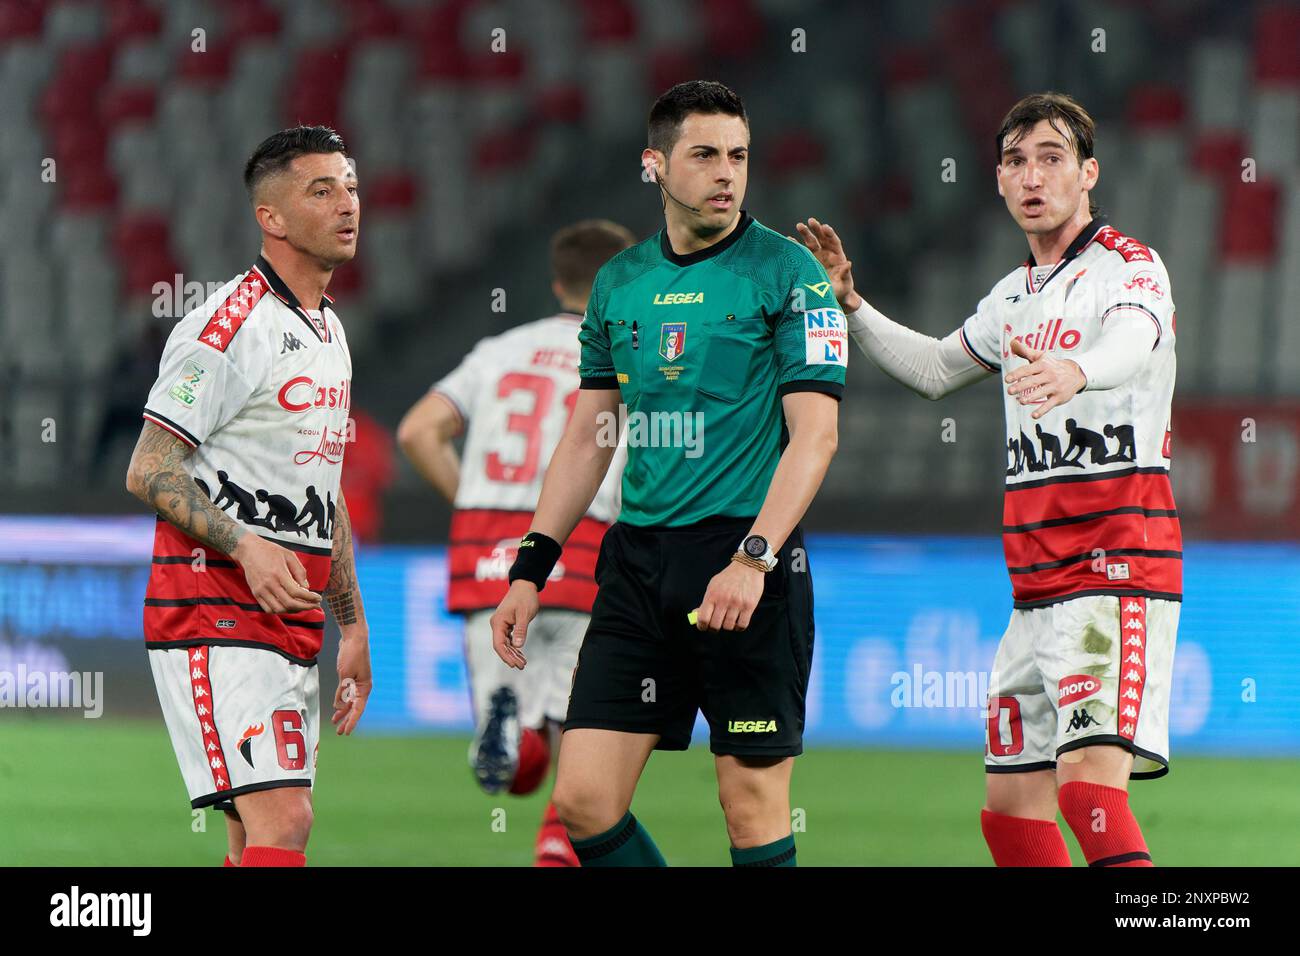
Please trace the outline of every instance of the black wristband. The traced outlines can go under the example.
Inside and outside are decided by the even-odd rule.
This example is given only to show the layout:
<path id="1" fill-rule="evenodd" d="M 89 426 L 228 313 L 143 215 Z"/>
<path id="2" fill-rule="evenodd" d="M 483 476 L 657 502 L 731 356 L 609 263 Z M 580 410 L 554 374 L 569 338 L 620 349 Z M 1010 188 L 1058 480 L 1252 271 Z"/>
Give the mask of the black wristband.
<path id="1" fill-rule="evenodd" d="M 562 553 L 562 546 L 552 538 L 536 532 L 529 532 L 520 542 L 516 559 L 508 574 L 508 581 L 525 580 L 534 584 L 539 592 L 544 589 L 546 581 Z"/>

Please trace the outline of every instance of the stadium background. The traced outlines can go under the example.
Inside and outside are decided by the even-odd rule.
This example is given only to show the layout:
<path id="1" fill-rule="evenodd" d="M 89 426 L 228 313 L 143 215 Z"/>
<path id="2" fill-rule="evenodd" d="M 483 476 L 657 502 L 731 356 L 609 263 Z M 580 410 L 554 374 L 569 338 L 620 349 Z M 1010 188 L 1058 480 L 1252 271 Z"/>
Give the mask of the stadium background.
<path id="1" fill-rule="evenodd" d="M 646 236 L 662 225 L 657 196 L 638 175 L 645 116 L 653 96 L 681 78 L 717 77 L 745 97 L 754 139 L 747 210 L 778 229 L 812 215 L 835 224 L 853 257 L 858 285 L 883 312 L 930 334 L 946 334 L 1026 251 L 992 184 L 992 133 L 1019 94 L 1050 87 L 1075 94 L 1098 118 L 1099 202 L 1113 224 L 1163 254 L 1180 313 L 1172 475 L 1186 539 L 1186 587 L 1171 720 L 1174 768 L 1165 782 L 1137 785 L 1134 798 L 1158 863 L 1299 863 L 1300 804 L 1300 317 L 1300 8 L 1295 3 L 939 0 L 807 4 L 785 0 L 586 0 L 579 2 L 192 0 L 0 0 L 0 514 L 0 672 L 103 672 L 104 716 L 0 709 L 0 863 L 210 863 L 221 859 L 221 821 L 197 834 L 156 706 L 139 627 L 152 524 L 121 485 L 164 337 L 198 290 L 247 268 L 258 242 L 238 177 L 252 148 L 271 131 L 300 121 L 333 125 L 345 135 L 363 183 L 360 254 L 331 284 L 352 345 L 358 442 L 348 453 L 344 481 L 357 529 L 378 690 L 357 739 L 323 741 L 313 862 L 526 864 L 538 803 L 479 796 L 463 760 L 469 720 L 458 623 L 442 609 L 448 510 L 395 452 L 392 432 L 403 411 L 481 337 L 553 311 L 544 239 L 578 217 L 607 216 Z M 992 383 L 928 404 L 889 381 L 854 349 L 837 458 L 808 519 L 819 631 L 809 709 L 809 749 L 795 773 L 805 863 L 983 863 L 980 689 L 1011 604 L 998 539 L 1003 452 L 1000 398 Z M 674 863 L 725 863 L 725 840 L 704 745 L 655 758 L 636 806 Z M 937 676 L 951 693 L 934 707 L 921 692 Z M 508 808 L 506 833 L 492 826 L 496 807 Z"/>

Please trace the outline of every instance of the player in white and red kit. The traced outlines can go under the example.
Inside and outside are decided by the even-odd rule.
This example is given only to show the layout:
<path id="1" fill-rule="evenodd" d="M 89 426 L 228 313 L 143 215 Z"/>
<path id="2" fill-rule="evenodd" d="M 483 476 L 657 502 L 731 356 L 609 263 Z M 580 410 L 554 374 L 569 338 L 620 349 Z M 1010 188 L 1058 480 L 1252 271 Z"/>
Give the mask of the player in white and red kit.
<path id="1" fill-rule="evenodd" d="M 507 576 L 536 508 L 548 462 L 562 436 L 580 387 L 578 333 L 595 275 L 604 262 L 636 241 L 627 229 L 607 221 L 589 219 L 561 230 L 551 239 L 552 289 L 563 311 L 481 340 L 456 369 L 436 383 L 407 414 L 398 428 L 399 443 L 418 471 L 454 506 L 450 536 L 448 609 L 465 615 L 465 653 L 477 730 L 468 755 L 478 783 L 487 792 L 531 793 L 545 780 L 565 716 L 574 668 L 596 594 L 595 563 L 604 532 L 617 515 L 624 449 L 620 449 L 588 512 L 571 536 L 564 561 L 556 566 L 539 597 L 543 610 L 529 627 L 530 666 L 525 671 L 508 667 L 493 651 L 489 618 L 509 589 Z M 536 863 L 543 866 L 577 866 L 577 860 L 552 805 L 548 803 L 536 846 Z M 463 454 L 458 458 L 452 441 L 464 434 Z"/>
<path id="2" fill-rule="evenodd" d="M 371 690 L 368 633 L 355 573 L 350 524 L 339 482 L 350 429 L 351 361 L 341 323 L 325 290 L 334 269 L 355 255 L 360 211 L 356 180 L 340 136 L 326 127 L 300 127 L 279 132 L 260 144 L 245 168 L 245 183 L 263 238 L 261 255 L 250 269 L 228 282 L 173 328 L 142 415 L 146 420 L 129 468 L 126 487 L 159 513 L 144 613 L 145 637 L 159 700 L 193 808 L 215 807 L 228 813 L 228 866 L 303 866 L 310 828 L 319 726 L 317 658 L 324 630 L 323 593 L 341 630 L 333 721 L 342 735 L 353 732 Z"/>
<path id="3" fill-rule="evenodd" d="M 1171 404 L 1175 377 L 1175 316 L 1168 275 L 1156 252 L 1099 219 L 1089 197 L 1100 172 L 1093 154 L 1093 121 L 1078 103 L 1058 93 L 1027 96 L 1010 111 L 998 133 L 997 188 L 1030 244 L 1030 258 L 997 283 L 963 325 L 940 342 L 881 316 L 853 290 L 851 266 L 833 229 L 812 219 L 797 229 L 828 270 L 859 346 L 885 372 L 931 400 L 997 372 L 1004 374 L 1007 460 L 1003 539 L 1015 606 L 991 673 L 986 749 L 987 799 L 981 829 L 997 865 L 1069 866 L 1069 856 L 1056 820 L 1058 806 L 1091 866 L 1151 866 L 1151 856 L 1128 804 L 1128 781 L 1167 773 L 1170 683 L 1182 591 L 1180 528 L 1169 481 Z"/>

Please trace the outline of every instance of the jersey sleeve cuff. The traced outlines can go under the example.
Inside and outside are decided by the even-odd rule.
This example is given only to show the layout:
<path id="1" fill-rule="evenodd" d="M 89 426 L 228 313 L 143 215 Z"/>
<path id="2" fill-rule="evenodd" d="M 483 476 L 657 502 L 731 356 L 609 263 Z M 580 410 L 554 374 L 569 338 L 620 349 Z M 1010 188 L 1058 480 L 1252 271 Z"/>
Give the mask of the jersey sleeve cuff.
<path id="1" fill-rule="evenodd" d="M 602 376 L 583 377 L 580 381 L 580 388 L 585 389 L 595 389 L 599 390 L 612 389 L 618 389 L 618 384 L 616 376 L 612 375 Z"/>
<path id="2" fill-rule="evenodd" d="M 814 379 L 804 379 L 787 382 L 778 387 L 778 396 L 782 397 L 788 394 L 799 392 L 817 392 L 830 395 L 838 401 L 842 401 L 844 384 L 836 382 Z"/>
<path id="3" fill-rule="evenodd" d="M 146 407 L 142 413 L 143 417 L 157 425 L 192 447 L 197 448 L 202 442 L 186 429 L 170 419 Z"/>

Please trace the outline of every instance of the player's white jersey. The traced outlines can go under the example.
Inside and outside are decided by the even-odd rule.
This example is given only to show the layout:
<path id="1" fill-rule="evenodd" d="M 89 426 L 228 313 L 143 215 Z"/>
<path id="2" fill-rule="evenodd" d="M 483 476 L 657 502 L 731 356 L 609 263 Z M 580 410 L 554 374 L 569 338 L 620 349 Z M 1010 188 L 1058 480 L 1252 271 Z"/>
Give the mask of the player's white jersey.
<path id="1" fill-rule="evenodd" d="M 349 425 L 351 362 L 342 326 L 326 295 L 318 313 L 305 310 L 263 257 L 249 272 L 226 283 L 199 308 L 185 316 L 170 333 L 143 415 L 196 449 L 186 462 L 187 472 L 220 509 L 242 525 L 297 552 L 314 590 L 323 590 L 329 575 L 334 516 Z M 323 609 L 282 616 L 261 611 L 239 566 L 159 519 L 145 613 L 146 642 L 151 646 L 210 641 L 263 644 L 299 660 L 312 660 L 319 650 L 324 624 Z M 196 553 L 203 556 L 204 573 L 193 570 Z"/>
<path id="2" fill-rule="evenodd" d="M 457 611 L 496 606 L 504 595 L 518 540 L 527 532 L 539 498 L 545 472 L 577 400 L 580 384 L 578 373 L 580 316 L 563 312 L 481 340 L 459 366 L 432 387 L 456 408 L 467 428 L 451 535 L 451 594 L 448 606 Z M 621 446 L 586 516 L 565 545 L 565 553 L 540 597 L 543 604 L 589 611 L 594 594 L 594 565 L 600 537 L 619 512 L 621 471 L 627 454 Z"/>
<path id="3" fill-rule="evenodd" d="M 1167 271 L 1154 251 L 1094 218 L 1054 267 L 1039 267 L 1031 260 L 998 282 L 961 329 L 961 341 L 971 356 L 988 370 L 1008 372 L 1027 363 L 1009 350 L 1012 338 L 1062 359 L 1084 353 L 1096 344 L 1109 318 L 1122 312 L 1138 313 L 1153 322 L 1158 339 L 1138 373 L 1117 388 L 1083 391 L 1035 421 L 1031 416 L 1036 407 L 1004 393 L 1007 461 L 1004 513 L 1004 547 L 1017 608 L 1032 608 L 1083 595 L 1134 594 L 1175 601 L 1181 597 L 1181 533 L 1169 482 L 1171 405 L 1175 376 L 1175 310 Z"/>

